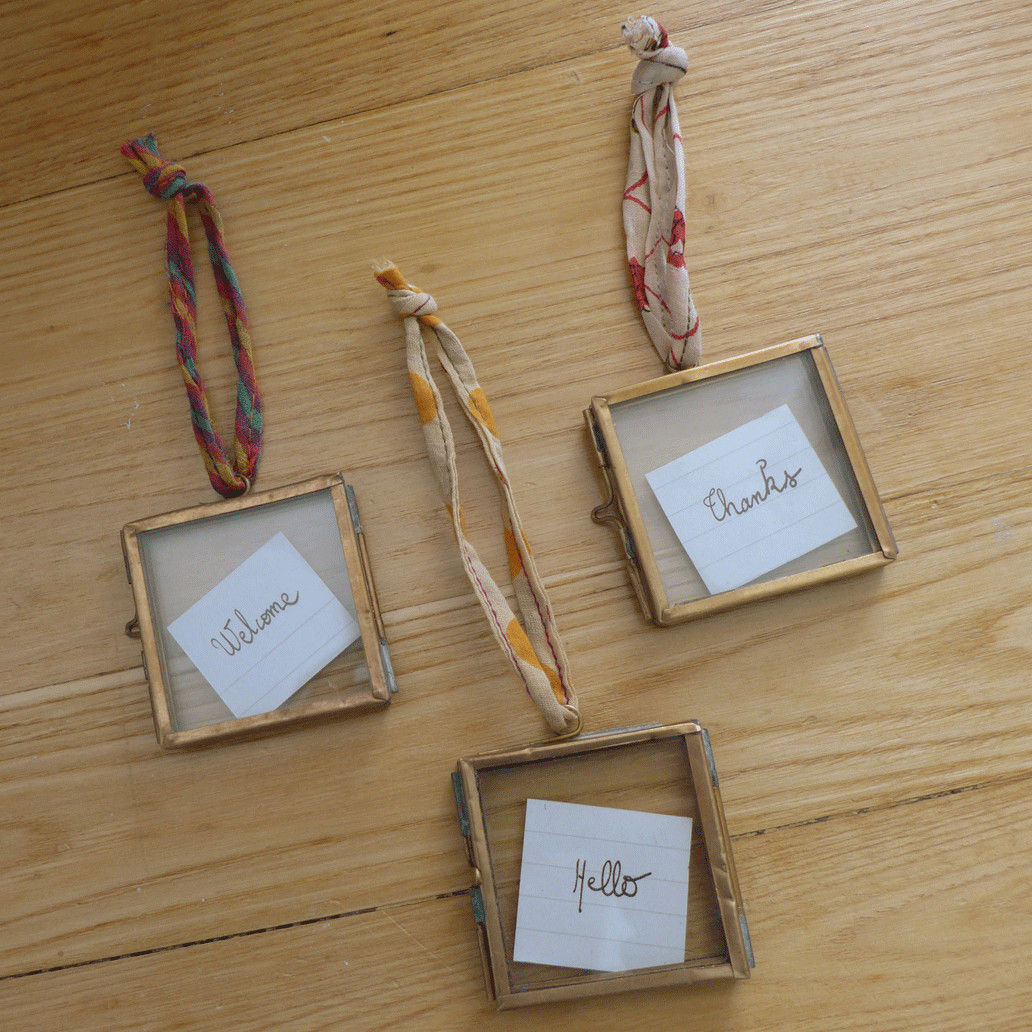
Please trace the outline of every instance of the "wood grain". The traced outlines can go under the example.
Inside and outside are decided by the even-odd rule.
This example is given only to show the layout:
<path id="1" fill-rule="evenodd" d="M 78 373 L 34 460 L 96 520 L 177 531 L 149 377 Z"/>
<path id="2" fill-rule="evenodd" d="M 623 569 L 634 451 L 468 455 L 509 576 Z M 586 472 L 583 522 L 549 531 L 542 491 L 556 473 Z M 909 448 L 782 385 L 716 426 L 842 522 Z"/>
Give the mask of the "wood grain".
<path id="1" fill-rule="evenodd" d="M 704 1029 L 1025 1029 L 1032 1004 L 1021 968 L 1031 921 L 1021 885 L 1027 866 L 1032 517 L 1027 344 L 1032 13 L 1022 0 L 869 0 L 831 5 L 814 0 L 720 0 L 655 10 L 691 57 L 678 93 L 688 161 L 688 257 L 709 360 L 822 332 L 902 552 L 888 570 L 665 631 L 643 623 L 612 535 L 588 520 L 601 496 L 580 413 L 591 397 L 657 374 L 626 280 L 619 222 L 631 57 L 615 44 L 622 7 L 397 3 L 387 13 L 320 1 L 164 6 L 8 2 L 0 13 L 0 570 L 0 1027 L 17 1029 L 94 1028 L 538 1027 L 544 1017 L 571 1028 L 684 1023 Z M 699 717 L 711 731 L 760 964 L 752 983 L 495 1018 L 484 1006 L 464 887 L 469 882 L 446 776 L 457 757 L 541 739 L 546 732 L 494 649 L 451 546 L 404 375 L 402 334 L 368 268 L 385 253 L 434 296 L 472 355 L 502 431 L 513 486 L 564 634 L 590 729 Z M 118 142 L 148 128 L 218 196 L 251 317 L 268 416 L 262 487 L 342 469 L 356 486 L 401 691 L 390 711 L 262 741 L 172 757 L 157 752 L 136 645 L 121 634 L 132 608 L 117 539 L 123 523 L 211 497 L 187 425 L 162 277 L 163 209 L 120 164 Z M 234 375 L 200 244 L 201 360 L 217 413 L 228 418 Z M 471 539 L 502 570 L 493 489 L 467 436 L 459 445 Z"/>
<path id="2" fill-rule="evenodd" d="M 979 1027 L 1018 1032 L 1032 1009 L 1032 988 L 1019 974 L 1032 925 L 1025 887 L 1032 856 L 1029 837 L 1019 830 L 1028 817 L 1028 781 L 1024 781 L 741 838 L 736 843 L 759 965 L 749 982 L 637 993 L 498 1014 L 485 999 L 468 898 L 463 894 L 65 970 L 0 981 L 0 1004 L 9 1032 L 50 1032 L 38 1001 L 54 1001 L 46 1012 L 65 1026 L 107 1032 L 142 1032 L 176 1027 L 233 1030 L 290 1030 L 419 1028 L 429 1030 L 538 1028 L 543 1019 L 566 1029 L 626 1028 L 637 1022 L 718 1032 L 729 1028 L 787 1032 L 802 1029 L 938 1032 Z"/>
<path id="3" fill-rule="evenodd" d="M 447 775 L 459 756 L 543 739 L 547 733 L 495 649 L 471 599 L 450 606 L 418 607 L 386 625 L 401 690 L 389 711 L 261 741 L 170 757 L 155 745 L 145 687 L 138 671 L 6 696 L 0 704 L 0 806 L 9 816 L 0 912 L 5 914 L 0 973 L 43 967 L 55 950 L 75 962 L 390 902 L 457 890 L 467 879 Z M 729 825 L 738 834 L 1025 774 L 1032 732 L 1027 706 L 1028 626 L 1032 573 L 1020 559 L 1032 544 L 1031 474 L 955 487 L 945 527 L 939 492 L 913 497 L 900 512 L 911 557 L 876 575 L 725 615 L 717 637 L 705 622 L 663 632 L 643 624 L 618 562 L 554 586 L 553 601 L 573 657 L 588 730 L 704 716 L 713 737 Z M 990 482 L 1002 515 L 995 526 L 983 513 L 983 498 Z M 956 608 L 958 597 L 985 599 L 976 615 Z"/>
<path id="4" fill-rule="evenodd" d="M 620 230 L 611 205 L 597 203 L 600 180 L 618 196 L 624 158 L 619 105 L 627 69 L 620 53 L 507 78 L 486 99 L 477 87 L 350 119 L 334 145 L 313 129 L 250 145 L 195 168 L 224 197 L 232 247 L 251 307 L 268 407 L 267 447 L 261 482 L 271 486 L 341 467 L 358 479 L 364 468 L 399 474 L 392 496 L 400 506 L 424 509 L 427 494 L 398 490 L 413 477 L 400 463 L 425 464 L 402 368 L 401 336 L 368 274 L 367 258 L 390 249 L 411 277 L 431 288 L 470 349 L 511 448 L 509 466 L 527 481 L 519 504 L 544 524 L 536 539 L 545 569 L 575 570 L 595 561 L 578 528 L 575 548 L 563 537 L 597 501 L 597 488 L 581 453 L 563 470 L 569 486 L 557 499 L 550 480 L 533 472 L 555 447 L 580 447 L 580 410 L 592 395 L 657 372 L 640 333 L 620 263 Z M 5 256 L 7 377 L 0 391 L 0 463 L 21 473 L 6 489 L 0 557 L 22 588 L 21 598 L 3 600 L 0 635 L 12 684 L 45 684 L 126 667 L 136 659 L 116 630 L 129 616 L 117 549 L 109 547 L 123 522 L 204 499 L 207 487 L 187 427 L 161 281 L 161 208 L 129 176 L 7 210 L 12 246 Z M 1005 266 L 1024 207 L 1018 188 L 984 175 L 972 200 L 982 241 L 966 249 L 972 216 L 941 220 L 937 209 L 918 210 L 932 189 L 948 193 L 949 181 L 934 153 L 924 177 L 910 167 L 863 219 L 827 228 L 852 195 L 800 179 L 800 169 L 766 161 L 774 195 L 799 224 L 766 223 L 759 197 L 741 215 L 743 226 L 766 226 L 767 240 L 729 225 L 692 234 L 700 298 L 714 279 L 746 288 L 720 286 L 705 308 L 711 358 L 776 342 L 796 328 L 823 329 L 880 488 L 889 497 L 953 475 L 1016 468 L 1028 458 L 1029 433 L 1020 403 L 1025 295 L 1019 265 Z M 740 262 L 786 262 L 757 252 L 786 244 L 785 229 L 818 271 L 841 268 L 838 288 L 810 290 L 810 275 L 795 267 L 762 285 L 740 280 Z M 217 409 L 227 419 L 232 379 L 210 281 L 202 277 L 204 362 Z M 964 334 L 984 342 L 978 349 L 947 344 L 942 302 L 930 307 L 929 282 L 956 267 L 964 252 Z M 60 618 L 70 649 L 54 652 L 31 630 L 41 613 Z M 536 158 L 526 177 L 510 183 L 481 155 L 518 161 L 524 146 Z M 378 183 L 396 137 L 409 140 L 405 167 L 387 191 Z M 557 90 L 567 90 L 576 71 L 585 87 L 564 106 L 561 139 L 549 120 Z M 346 162 L 358 183 L 347 206 L 329 203 Z M 492 241 L 497 225 L 520 225 L 521 247 L 498 249 Z M 433 262 L 411 260 L 416 234 L 433 241 Z M 942 140 L 953 132 L 956 111 L 933 108 Z M 875 306 L 872 271 L 899 288 Z M 727 258 L 710 279 L 710 238 L 719 240 Z M 799 110 L 785 131 L 811 132 L 812 111 Z M 728 120 L 754 100 L 733 94 L 723 102 Z M 838 99 L 854 118 L 866 107 L 862 92 Z M 378 521 L 391 539 L 408 533 L 408 520 Z M 79 364 L 85 334 L 95 374 L 83 377 Z M 745 306 L 751 306 L 751 324 L 722 324 Z M 719 183 L 726 173 L 703 168 L 692 178 Z M 882 149 L 854 146 L 841 165 Z M 107 633 L 97 634 L 94 613 L 110 614 Z M 88 594 L 69 612 L 73 582 Z M 453 180 L 450 169 L 473 168 L 472 179 Z M 798 286 L 787 296 L 779 277 L 791 274 Z M 88 217 L 92 235 L 67 230 Z M 41 552 L 20 547 L 27 535 L 40 542 Z M 401 604 L 387 585 L 384 606 Z M 441 552 L 428 542 L 422 561 Z M 829 49 L 840 25 L 827 26 Z"/>
<path id="5" fill-rule="evenodd" d="M 379 110 L 418 97 L 617 47 L 624 8 L 578 0 L 559 11 L 543 0 L 514 5 L 391 3 L 389 11 L 352 2 L 251 0 L 173 8 L 154 0 L 98 5 L 86 0 L 31 2 L 6 3 L 0 17 L 0 102 L 7 166 L 0 203 L 9 203 L 115 175 L 123 167 L 116 148 L 123 139 L 157 126 L 176 140 L 178 157 L 219 149 L 316 124 L 325 132 L 358 111 Z M 688 13 L 671 5 L 657 11 L 672 32 L 764 6 L 762 1 L 703 0 Z M 60 161 L 40 160 L 56 152 Z"/>

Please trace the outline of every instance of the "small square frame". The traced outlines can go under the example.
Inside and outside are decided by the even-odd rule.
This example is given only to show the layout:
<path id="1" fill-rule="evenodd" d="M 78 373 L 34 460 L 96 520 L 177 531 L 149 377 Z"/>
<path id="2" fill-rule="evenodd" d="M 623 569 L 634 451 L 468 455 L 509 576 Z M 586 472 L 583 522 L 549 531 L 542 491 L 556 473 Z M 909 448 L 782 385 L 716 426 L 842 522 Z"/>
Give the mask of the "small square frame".
<path id="1" fill-rule="evenodd" d="M 897 557 L 897 548 L 869 467 L 823 340 L 816 335 L 748 354 L 666 375 L 593 399 L 585 413 L 591 443 L 608 489 L 608 499 L 591 514 L 597 523 L 611 523 L 619 530 L 632 584 L 645 615 L 658 626 L 667 626 L 717 613 L 751 602 L 798 590 L 877 568 Z M 702 588 L 694 598 L 670 601 L 614 418 L 621 406 L 678 391 L 688 395 L 693 388 L 716 384 L 716 379 L 766 367 L 772 372 L 778 363 L 794 360 L 812 363 L 807 373 L 818 420 L 825 424 L 831 449 L 841 454 L 842 461 L 835 474 L 851 485 L 858 531 L 865 535 L 870 549 L 825 565 L 806 567 L 806 556 L 795 562 L 795 570 L 712 595 Z M 656 459 L 652 468 L 657 468 L 677 455 Z M 782 400 L 772 397 L 766 403 L 774 409 Z M 692 410 L 685 408 L 684 421 L 691 421 Z M 691 564 L 681 548 L 685 564 Z"/>
<path id="2" fill-rule="evenodd" d="M 141 640 L 143 669 L 148 680 L 157 742 L 164 750 L 198 746 L 231 739 L 255 737 L 297 725 L 385 707 L 397 689 L 355 495 L 340 473 L 310 479 L 296 484 L 215 503 L 199 505 L 133 522 L 123 527 L 121 537 L 126 569 L 137 612 L 126 628 L 126 633 Z M 321 492 L 329 492 L 354 602 L 354 614 L 360 630 L 368 683 L 338 696 L 285 705 L 268 712 L 180 729 L 175 726 L 172 678 L 166 670 L 141 538 L 150 532 L 211 520 L 250 509 L 288 502 Z M 327 674 L 332 664 L 308 683 Z"/>
<path id="3" fill-rule="evenodd" d="M 755 963 L 708 734 L 696 721 L 599 733 L 460 760 L 452 777 L 460 827 L 473 873 L 471 902 L 480 945 L 487 995 L 501 1009 L 629 991 L 715 980 L 748 978 Z M 657 776 L 651 763 L 642 763 L 646 755 L 659 758 L 657 749 L 665 754 L 659 768 L 675 767 L 674 788 L 694 810 L 698 831 L 693 836 L 692 884 L 702 879 L 696 890 L 712 900 L 712 911 L 704 916 L 720 941 L 720 956 L 628 972 L 604 972 L 526 965 L 512 960 L 513 915 L 504 915 L 497 884 L 503 864 L 510 870 L 522 848 L 511 828 L 521 815 L 508 806 L 509 829 L 504 834 L 488 814 L 490 791 L 484 780 L 499 772 L 505 777 L 549 778 L 559 763 L 558 785 L 565 787 L 576 762 L 591 759 L 584 788 L 557 787 L 556 795 L 580 794 L 578 801 L 587 802 L 596 790 L 595 774 L 608 768 L 620 768 L 612 783 L 641 808 L 662 804 L 646 798 L 649 779 Z M 519 970 L 534 971 L 533 981 L 520 985 Z M 635 769 L 629 784 L 621 785 L 632 765 Z M 490 824 L 498 833 L 493 840 Z"/>

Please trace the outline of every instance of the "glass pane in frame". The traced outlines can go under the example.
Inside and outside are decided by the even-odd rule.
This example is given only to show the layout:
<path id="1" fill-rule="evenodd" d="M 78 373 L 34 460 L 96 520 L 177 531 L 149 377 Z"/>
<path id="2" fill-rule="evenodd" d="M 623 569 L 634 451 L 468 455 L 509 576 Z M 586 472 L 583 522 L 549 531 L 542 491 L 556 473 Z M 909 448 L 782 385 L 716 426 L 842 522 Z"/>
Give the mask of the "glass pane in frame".
<path id="1" fill-rule="evenodd" d="M 807 351 L 610 406 L 612 418 L 667 598 L 671 606 L 693 601 L 709 594 L 645 479 L 645 474 L 787 403 L 857 524 L 856 529 L 757 578 L 756 584 L 879 551 L 877 539 L 811 354 Z"/>
<path id="2" fill-rule="evenodd" d="M 467 761 L 475 772 L 470 799 L 475 860 L 481 870 L 491 971 L 500 1007 L 659 985 L 679 984 L 716 978 L 746 977 L 751 959 L 743 941 L 744 923 L 740 924 L 741 905 L 720 804 L 703 751 L 701 730 L 695 725 L 676 725 L 643 732 L 621 732 L 599 736 L 597 744 L 584 739 L 520 751 L 518 760 L 486 758 Z M 610 972 L 520 962 L 513 959 L 524 828 L 528 798 L 689 817 L 693 820 L 683 963 Z"/>
<path id="3" fill-rule="evenodd" d="M 895 557 L 895 545 L 823 344 L 816 336 L 737 359 L 651 381 L 593 401 L 590 421 L 604 440 L 611 469 L 606 470 L 633 544 L 628 550 L 642 578 L 651 616 L 664 624 L 734 604 L 869 568 Z M 783 406 L 788 406 L 855 523 L 855 528 L 729 591 L 711 595 L 645 479 L 649 473 Z"/>
<path id="4" fill-rule="evenodd" d="M 338 477 L 329 477 L 241 500 L 145 520 L 125 528 L 126 554 L 139 612 L 145 659 L 151 684 L 159 742 L 167 746 L 195 743 L 360 707 L 384 705 L 389 701 L 386 649 L 380 630 L 373 589 L 364 566 L 364 555 L 350 518 L 340 516 L 340 509 L 358 514 L 344 499 L 352 493 Z M 346 609 L 356 618 L 362 635 L 276 709 L 237 720 L 170 633 L 168 626 L 277 534 L 282 533 Z"/>

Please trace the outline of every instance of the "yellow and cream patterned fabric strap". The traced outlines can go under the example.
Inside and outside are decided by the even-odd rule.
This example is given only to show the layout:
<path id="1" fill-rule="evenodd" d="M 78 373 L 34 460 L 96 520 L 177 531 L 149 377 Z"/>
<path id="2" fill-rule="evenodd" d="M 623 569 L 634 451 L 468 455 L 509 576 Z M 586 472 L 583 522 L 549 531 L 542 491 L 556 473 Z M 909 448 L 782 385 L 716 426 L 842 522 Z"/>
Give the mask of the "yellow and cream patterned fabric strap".
<path id="1" fill-rule="evenodd" d="M 471 362 L 459 339 L 436 314 L 437 307 L 433 297 L 409 285 L 392 264 L 377 273 L 377 281 L 386 288 L 394 311 L 404 320 L 409 376 L 431 463 L 451 518 L 465 571 L 487 618 L 493 634 L 552 731 L 560 735 L 575 735 L 582 726 L 576 696 L 569 679 L 567 660 L 547 595 L 522 529 L 506 472 L 498 429 Z M 499 489 L 502 502 L 502 522 L 511 580 L 522 619 L 517 617 L 466 535 L 459 496 L 459 484 L 454 438 L 434 379 L 420 328 L 433 330 L 439 345 L 439 359 L 480 442 Z"/>

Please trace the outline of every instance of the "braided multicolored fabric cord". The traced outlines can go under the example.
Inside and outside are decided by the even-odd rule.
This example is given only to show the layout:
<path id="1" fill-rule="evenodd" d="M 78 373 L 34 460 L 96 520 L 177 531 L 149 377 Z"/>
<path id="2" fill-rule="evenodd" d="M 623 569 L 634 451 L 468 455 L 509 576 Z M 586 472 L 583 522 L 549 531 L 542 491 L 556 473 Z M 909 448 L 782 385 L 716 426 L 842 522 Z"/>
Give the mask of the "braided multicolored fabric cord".
<path id="1" fill-rule="evenodd" d="M 241 292 L 225 246 L 222 220 L 211 193 L 202 183 L 190 182 L 182 166 L 161 157 L 152 134 L 123 144 L 120 151 L 143 178 L 144 187 L 154 196 L 168 203 L 166 248 L 171 310 L 176 329 L 176 352 L 189 400 L 194 432 L 212 485 L 219 494 L 229 498 L 246 492 L 255 478 L 260 457 L 263 426 L 261 398 L 256 381 L 251 340 Z M 229 332 L 238 376 L 233 459 L 228 459 L 222 439 L 212 421 L 204 384 L 197 367 L 197 321 L 195 284 L 186 209 L 186 201 L 196 201 L 208 243 L 208 250 Z"/>
<path id="2" fill-rule="evenodd" d="M 376 280 L 387 289 L 393 310 L 404 320 L 409 376 L 432 467 L 452 521 L 464 568 L 496 640 L 554 733 L 575 735 L 582 725 L 575 695 L 569 679 L 567 660 L 546 592 L 525 537 L 505 469 L 498 429 L 472 364 L 460 341 L 436 314 L 437 304 L 431 296 L 407 284 L 396 267 L 389 265 L 377 273 Z M 516 617 L 502 592 L 466 536 L 459 498 L 455 443 L 422 338 L 421 325 L 433 331 L 440 346 L 438 356 L 481 445 L 501 493 L 503 533 L 508 557 L 509 571 L 522 621 Z"/>
<path id="3" fill-rule="evenodd" d="M 685 259 L 685 185 L 683 148 L 672 86 L 688 71 L 685 51 L 670 44 L 666 31 L 652 17 L 632 18 L 622 25 L 623 38 L 640 59 L 631 83 L 635 97 L 632 109 L 627 185 L 623 197 L 623 216 L 629 266 L 636 300 L 648 332 L 659 355 L 672 371 L 697 365 L 701 358 L 701 339 L 698 316 L 693 303 Z"/>

